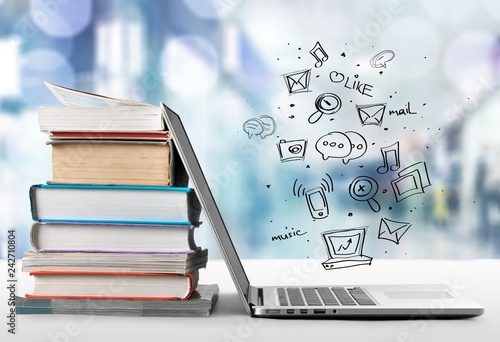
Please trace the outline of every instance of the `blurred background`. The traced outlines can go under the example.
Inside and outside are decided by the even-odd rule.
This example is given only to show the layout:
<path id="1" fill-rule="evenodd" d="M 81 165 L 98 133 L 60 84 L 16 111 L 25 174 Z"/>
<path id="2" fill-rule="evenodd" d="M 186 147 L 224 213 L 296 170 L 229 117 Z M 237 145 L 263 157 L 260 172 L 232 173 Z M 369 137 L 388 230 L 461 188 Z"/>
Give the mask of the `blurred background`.
<path id="1" fill-rule="evenodd" d="M 363 253 L 376 258 L 496 258 L 500 256 L 500 134 L 500 99 L 497 86 L 500 79 L 500 2 L 494 0 L 466 1 L 397 0 L 363 1 L 124 0 L 120 1 L 64 0 L 0 0 L 0 252 L 6 258 L 7 230 L 16 229 L 18 257 L 31 248 L 29 237 L 31 222 L 28 187 L 51 179 L 51 153 L 46 136 L 38 131 L 37 112 L 41 105 L 58 105 L 42 81 L 109 96 L 157 104 L 162 100 L 182 117 L 238 251 L 243 258 L 328 258 L 320 232 L 367 226 Z M 332 131 L 340 139 L 356 136 L 363 154 L 342 160 L 339 155 L 325 159 L 315 143 Z M 379 188 L 371 198 L 381 206 L 379 211 L 372 210 L 367 199 L 356 200 L 348 188 L 359 176 L 369 176 Z M 394 182 L 417 165 L 423 165 L 411 196 L 395 197 Z M 385 105 L 382 125 L 362 125 L 356 105 Z M 410 227 L 397 242 L 379 238 L 383 218 Z M 321 94 L 334 92 L 343 104 L 338 112 L 330 114 L 315 101 Z M 197 230 L 197 242 L 210 249 L 212 258 L 220 256 L 207 223 Z M 315 203 L 307 201 L 306 190 L 323 188 L 323 218 L 314 217 Z M 382 173 L 376 171 L 386 162 L 395 162 L 395 151 L 384 155 L 382 149 L 399 143 L 399 169 Z M 311 124 L 307 118 L 320 110 L 319 122 Z M 382 66 L 374 57 L 383 51 Z M 300 151 L 288 149 L 297 143 Z M 296 73 L 306 71 L 299 80 Z"/>

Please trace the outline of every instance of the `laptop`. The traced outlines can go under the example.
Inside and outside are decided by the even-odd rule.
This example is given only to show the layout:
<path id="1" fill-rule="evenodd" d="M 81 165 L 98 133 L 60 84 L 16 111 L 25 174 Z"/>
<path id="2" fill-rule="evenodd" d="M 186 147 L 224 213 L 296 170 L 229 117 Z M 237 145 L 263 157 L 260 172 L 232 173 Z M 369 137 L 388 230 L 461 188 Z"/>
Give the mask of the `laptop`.
<path id="1" fill-rule="evenodd" d="M 416 285 L 345 285 L 337 284 L 310 286 L 253 286 L 248 279 L 240 259 L 229 235 L 224 222 L 181 120 L 178 115 L 162 103 L 163 114 L 172 137 L 211 227 L 245 309 L 250 316 L 281 318 L 361 318 L 365 317 L 382 318 L 413 318 L 421 316 L 428 318 L 446 317 L 451 318 L 478 316 L 484 313 L 484 307 L 462 296 L 447 285 L 420 284 Z M 323 238 L 330 252 L 330 259 L 323 263 L 323 267 L 347 267 L 359 263 L 370 263 L 372 258 L 363 256 L 361 248 L 365 232 L 362 226 L 359 230 L 337 231 L 323 232 Z M 344 242 L 351 238 L 349 248 Z"/>

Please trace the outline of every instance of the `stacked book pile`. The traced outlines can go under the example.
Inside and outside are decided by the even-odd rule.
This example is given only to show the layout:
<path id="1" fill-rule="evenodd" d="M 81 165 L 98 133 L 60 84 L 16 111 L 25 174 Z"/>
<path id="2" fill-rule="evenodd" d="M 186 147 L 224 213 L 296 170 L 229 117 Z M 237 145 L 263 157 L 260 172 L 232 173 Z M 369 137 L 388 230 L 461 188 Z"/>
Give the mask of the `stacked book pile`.
<path id="1" fill-rule="evenodd" d="M 41 131 L 47 133 L 52 150 L 52 180 L 44 184 L 33 185 L 30 189 L 31 210 L 34 221 L 31 231 L 31 241 L 35 250 L 26 252 L 22 268 L 34 277 L 34 290 L 18 303 L 18 311 L 28 313 L 84 313 L 93 308 L 102 308 L 99 312 L 92 310 L 94 314 L 185 316 L 208 316 L 216 300 L 218 289 L 216 285 L 198 285 L 199 269 L 206 267 L 208 257 L 207 250 L 195 245 L 194 234 L 199 224 L 201 208 L 194 191 L 187 187 L 189 180 L 166 129 L 160 107 L 128 101 L 118 100 L 82 92 L 47 83 L 49 88 L 65 107 L 40 107 L 39 122 Z M 140 308 L 141 312 L 132 312 Z"/>

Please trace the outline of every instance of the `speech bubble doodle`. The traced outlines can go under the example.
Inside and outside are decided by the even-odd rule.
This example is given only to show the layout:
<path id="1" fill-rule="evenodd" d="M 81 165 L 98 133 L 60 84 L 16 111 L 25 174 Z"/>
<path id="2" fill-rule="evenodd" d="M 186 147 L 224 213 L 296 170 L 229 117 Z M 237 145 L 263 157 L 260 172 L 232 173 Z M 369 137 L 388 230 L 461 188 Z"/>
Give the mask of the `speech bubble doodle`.
<path id="1" fill-rule="evenodd" d="M 271 136 L 276 130 L 276 124 L 275 120 L 271 117 L 267 115 L 261 115 L 259 117 L 263 130 L 263 131 L 260 135 L 262 139 L 266 138 L 267 136 Z"/>
<path id="2" fill-rule="evenodd" d="M 385 68 L 387 67 L 386 63 L 394 59 L 395 55 L 394 51 L 390 50 L 383 50 L 374 56 L 370 61 L 371 66 L 374 68 Z"/>
<path id="3" fill-rule="evenodd" d="M 316 149 L 322 156 L 325 161 L 329 158 L 342 158 L 346 157 L 350 154 L 352 149 L 351 142 L 347 135 L 343 133 L 338 131 L 334 131 L 327 134 L 319 138 L 315 145 Z"/>
<path id="4" fill-rule="evenodd" d="M 343 81 L 345 77 L 344 74 L 336 71 L 332 71 L 330 74 L 330 78 L 331 82 L 335 83 L 339 83 Z"/>
<path id="5" fill-rule="evenodd" d="M 354 131 L 348 131 L 344 133 L 349 139 L 351 142 L 351 152 L 347 157 L 343 159 L 343 163 L 346 164 L 351 160 L 353 160 L 359 158 L 365 154 L 367 150 L 367 143 L 364 137 L 360 134 Z"/>
<path id="6" fill-rule="evenodd" d="M 247 134 L 249 139 L 253 137 L 255 135 L 260 135 L 264 130 L 264 129 L 260 121 L 261 120 L 255 119 L 257 118 L 253 118 L 248 120 L 243 124 L 243 129 Z"/>
<path id="7" fill-rule="evenodd" d="M 276 125 L 275 120 L 271 117 L 267 115 L 263 115 L 258 118 L 253 118 L 246 121 L 243 125 L 243 129 L 247 134 L 249 139 L 255 135 L 259 136 L 263 139 L 273 134 L 276 130 Z"/>

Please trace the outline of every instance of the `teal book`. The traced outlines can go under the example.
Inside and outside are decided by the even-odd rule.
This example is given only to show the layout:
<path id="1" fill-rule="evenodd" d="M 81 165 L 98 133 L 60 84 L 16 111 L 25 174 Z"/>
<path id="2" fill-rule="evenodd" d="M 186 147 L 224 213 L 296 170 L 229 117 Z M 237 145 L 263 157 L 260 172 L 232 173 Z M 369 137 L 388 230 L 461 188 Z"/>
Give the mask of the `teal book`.
<path id="1" fill-rule="evenodd" d="M 93 185 L 55 184 L 38 184 L 30 187 L 30 199 L 32 216 L 35 221 L 42 222 L 83 222 L 151 224 L 173 224 L 181 225 L 199 222 L 201 207 L 196 195 L 191 188 L 183 187 L 139 186 Z"/>

